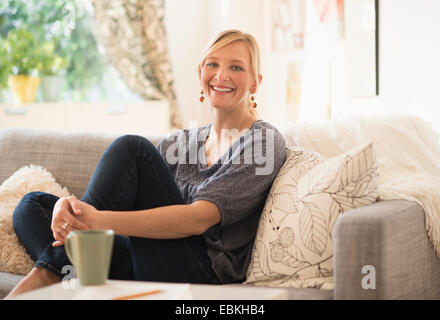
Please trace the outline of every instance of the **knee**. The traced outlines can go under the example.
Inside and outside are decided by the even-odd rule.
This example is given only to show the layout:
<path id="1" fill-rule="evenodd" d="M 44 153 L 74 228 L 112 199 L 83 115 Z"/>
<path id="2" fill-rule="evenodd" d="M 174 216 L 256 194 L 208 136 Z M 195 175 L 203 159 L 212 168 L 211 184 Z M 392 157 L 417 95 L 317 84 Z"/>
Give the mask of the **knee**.
<path id="1" fill-rule="evenodd" d="M 44 193 L 39 191 L 34 191 L 36 192 L 31 192 L 24 195 L 17 205 L 15 209 L 14 208 L 12 223 L 13 221 L 13 228 L 17 231 L 22 229 L 26 225 L 33 225 L 32 218 L 35 214 L 34 213 L 39 206 L 39 197 Z"/>
<path id="2" fill-rule="evenodd" d="M 140 150 L 152 150 L 152 149 L 156 150 L 156 147 L 146 138 L 142 136 L 138 135 L 124 135 L 119 137 L 112 143 L 119 148 L 127 148 L 127 147 L 134 151 L 134 153 L 135 153 Z"/>

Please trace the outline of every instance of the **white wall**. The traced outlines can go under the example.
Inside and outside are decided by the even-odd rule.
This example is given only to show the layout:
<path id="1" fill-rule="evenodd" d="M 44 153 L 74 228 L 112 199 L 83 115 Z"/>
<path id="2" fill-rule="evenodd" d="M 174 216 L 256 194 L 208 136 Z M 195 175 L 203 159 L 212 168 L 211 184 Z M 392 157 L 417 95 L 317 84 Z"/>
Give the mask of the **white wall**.
<path id="1" fill-rule="evenodd" d="M 440 130 L 440 97 L 438 93 L 440 88 L 440 37 L 438 33 L 440 29 L 440 20 L 437 15 L 440 10 L 440 1 L 436 0 L 381 0 L 379 4 L 379 96 L 368 98 L 351 98 L 342 94 L 336 95 L 333 103 L 335 114 L 343 114 L 354 113 L 359 114 L 374 113 L 379 114 L 404 112 L 418 115 L 428 121 L 432 121 L 435 129 Z M 340 80 L 335 82 L 339 94 L 344 91 L 345 85 L 342 75 L 338 75 Z"/>
<path id="2" fill-rule="evenodd" d="M 208 41 L 208 36 L 207 28 L 209 19 L 208 10 L 208 2 L 205 0 L 192 0 L 188 1 L 176 0 L 167 0 L 165 3 L 165 24 L 167 31 L 168 42 L 171 62 L 174 75 L 174 83 L 182 120 L 183 127 L 195 126 L 194 122 L 198 122 L 197 126 L 201 125 L 209 112 L 199 101 L 200 93 L 200 87 L 197 74 L 197 67 L 201 53 L 205 45 Z"/>
<path id="3" fill-rule="evenodd" d="M 347 96 L 344 69 L 333 72 L 332 95 L 332 106 L 334 114 L 343 115 L 350 113 L 362 114 L 370 113 L 407 112 L 417 114 L 427 120 L 433 120 L 436 128 L 440 128 L 440 87 L 440 38 L 438 34 L 440 27 L 440 20 L 437 16 L 440 11 L 440 0 L 380 0 L 379 5 L 379 96 L 366 98 L 355 98 Z M 262 63 L 263 83 L 257 96 L 258 110 L 263 118 L 277 125 L 283 125 L 287 119 L 285 105 L 286 90 L 285 79 L 286 75 L 285 64 L 289 57 L 271 51 L 270 16 L 270 0 L 166 0 L 166 22 L 177 93 L 182 112 L 184 126 L 190 126 L 189 121 L 194 120 L 200 125 L 208 121 L 210 112 L 208 105 L 198 102 L 200 88 L 197 77 L 196 69 L 202 50 L 210 38 L 221 29 L 232 27 L 251 32 L 258 40 L 262 53 Z"/>

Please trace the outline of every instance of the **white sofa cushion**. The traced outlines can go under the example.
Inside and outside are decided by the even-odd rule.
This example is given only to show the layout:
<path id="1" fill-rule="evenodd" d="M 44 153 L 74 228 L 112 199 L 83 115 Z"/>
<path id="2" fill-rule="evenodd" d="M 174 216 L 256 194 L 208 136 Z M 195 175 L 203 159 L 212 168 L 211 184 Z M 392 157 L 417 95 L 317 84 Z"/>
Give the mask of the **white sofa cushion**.
<path id="1" fill-rule="evenodd" d="M 18 203 L 25 194 L 35 191 L 42 191 L 50 193 L 60 197 L 65 196 L 69 196 L 69 191 L 58 184 L 53 177 L 51 173 L 41 166 L 30 165 L 22 167 L 0 185 L 0 272 L 7 272 L 24 275 L 28 273 L 32 268 L 34 262 L 28 254 L 26 250 L 19 240 L 13 228 L 12 221 L 13 212 Z"/>
<path id="2" fill-rule="evenodd" d="M 373 203 L 378 200 L 377 183 L 377 167 L 373 145 L 370 141 L 338 156 L 325 159 L 317 153 L 295 147 L 288 150 L 287 158 L 272 186 L 264 208 L 256 236 L 251 262 L 248 269 L 246 283 L 265 286 L 332 288 L 333 264 L 333 240 L 332 235 L 333 225 L 341 212 Z"/>

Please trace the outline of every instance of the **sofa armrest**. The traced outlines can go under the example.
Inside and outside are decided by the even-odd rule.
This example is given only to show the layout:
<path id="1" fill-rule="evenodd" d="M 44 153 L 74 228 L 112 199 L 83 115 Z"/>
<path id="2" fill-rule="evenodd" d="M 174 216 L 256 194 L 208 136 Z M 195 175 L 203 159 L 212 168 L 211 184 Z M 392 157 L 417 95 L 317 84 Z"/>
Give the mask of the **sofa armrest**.
<path id="1" fill-rule="evenodd" d="M 415 202 L 403 200 L 394 200 L 390 201 L 381 201 L 374 204 L 345 212 L 337 220 L 334 227 L 334 299 L 440 299 L 440 259 L 436 254 L 428 236 L 425 226 L 425 215 L 421 206 Z"/>

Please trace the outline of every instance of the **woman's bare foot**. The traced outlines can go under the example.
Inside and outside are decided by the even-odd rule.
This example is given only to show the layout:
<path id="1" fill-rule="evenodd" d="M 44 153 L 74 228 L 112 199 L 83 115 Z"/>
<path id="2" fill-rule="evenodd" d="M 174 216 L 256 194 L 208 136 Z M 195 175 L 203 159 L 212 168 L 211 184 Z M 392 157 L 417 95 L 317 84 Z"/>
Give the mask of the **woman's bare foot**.
<path id="1" fill-rule="evenodd" d="M 61 281 L 61 278 L 50 272 L 45 269 L 37 267 L 34 267 L 29 274 L 24 277 L 17 285 L 4 299 L 9 299 L 17 295 L 46 286 L 56 283 Z"/>

